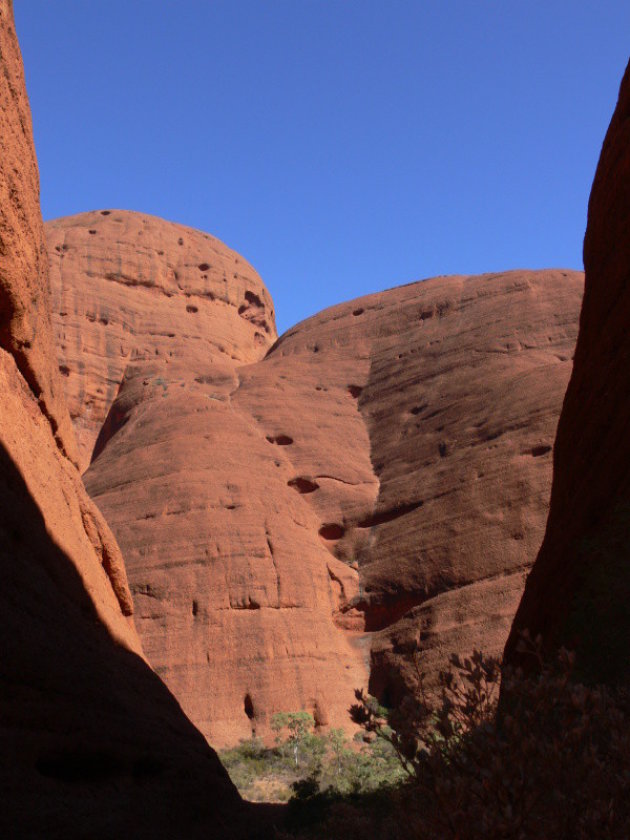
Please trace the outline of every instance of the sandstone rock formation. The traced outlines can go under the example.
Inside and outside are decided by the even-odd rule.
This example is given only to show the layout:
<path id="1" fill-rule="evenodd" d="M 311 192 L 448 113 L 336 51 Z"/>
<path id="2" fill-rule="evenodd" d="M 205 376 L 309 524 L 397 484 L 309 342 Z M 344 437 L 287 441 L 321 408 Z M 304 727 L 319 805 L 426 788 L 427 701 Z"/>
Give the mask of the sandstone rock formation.
<path id="1" fill-rule="evenodd" d="M 73 434 L 57 369 L 49 363 L 52 338 L 49 307 L 40 303 L 47 298 L 47 262 L 39 200 L 39 176 L 32 137 L 30 111 L 25 89 L 21 57 L 13 23 L 11 3 L 5 0 L 0 8 L 3 53 L 1 59 L 5 69 L 0 116 L 0 204 L 2 211 L 0 222 L 0 347 L 12 356 L 21 375 L 38 401 L 42 413 L 48 418 L 59 445 L 73 459 L 76 455 Z"/>
<path id="2" fill-rule="evenodd" d="M 523 596 L 506 649 L 506 660 L 527 665 L 527 658 L 516 653 L 518 634 L 527 627 L 534 636 L 541 634 L 548 652 L 560 645 L 576 649 L 579 676 L 592 681 L 628 682 L 630 678 L 630 570 L 630 441 L 628 434 L 630 379 L 630 336 L 627 328 L 630 309 L 630 64 L 622 82 L 617 106 L 605 138 L 590 197 L 584 252 L 586 284 L 573 372 L 560 418 L 554 456 L 554 474 L 549 517 L 545 538 Z"/>
<path id="3" fill-rule="evenodd" d="M 0 834 L 4 837 L 208 837 L 214 825 L 222 836 L 244 835 L 241 802 L 215 756 L 143 658 L 131 617 L 132 603 L 119 548 L 97 508 L 88 497 L 71 457 L 76 450 L 51 340 L 47 258 L 38 203 L 38 176 L 20 54 L 9 0 L 0 0 L 0 443 L 0 562 L 3 571 L 0 592 L 1 655 L 0 662 L 0 784 L 2 791 Z"/>
<path id="4" fill-rule="evenodd" d="M 47 223 L 53 302 L 61 358 L 68 358 L 72 365 L 60 364 L 68 404 L 78 438 L 82 470 L 88 466 L 106 418 L 109 425 L 98 444 L 101 448 L 118 420 L 107 416 L 129 366 L 146 363 L 157 371 L 164 368 L 190 378 L 194 388 L 205 394 L 204 378 L 231 381 L 233 366 L 260 359 L 275 338 L 273 306 L 259 278 L 249 264 L 209 235 L 151 217 L 127 212 L 103 210 Z M 159 382 L 156 389 L 162 396 L 163 387 Z"/>
<path id="5" fill-rule="evenodd" d="M 82 458 L 94 449 L 95 459 L 85 476 L 86 485 L 113 527 L 124 550 L 137 608 L 137 622 L 149 660 L 172 688 L 188 714 L 216 744 L 267 731 L 275 711 L 309 708 L 321 724 L 345 719 L 353 688 L 367 681 L 364 650 L 335 623 L 341 588 L 358 574 L 330 555 L 318 534 L 321 523 L 293 480 L 297 477 L 285 453 L 292 443 L 280 425 L 264 424 L 239 403 L 240 379 L 263 357 L 276 337 L 272 304 L 261 281 L 249 265 L 211 236 L 144 216 L 116 211 L 86 214 L 52 223 L 49 230 L 53 287 L 58 311 L 60 362 L 67 384 L 71 411 L 82 434 Z M 362 432 L 356 405 L 344 383 L 342 400 Z M 363 431 L 363 470 L 374 486 L 367 438 Z"/>
<path id="6" fill-rule="evenodd" d="M 266 736 L 273 713 L 308 708 L 318 723 L 346 726 L 354 689 L 367 683 L 385 699 L 396 699 L 406 650 L 418 641 L 433 675 L 452 648 L 463 651 L 478 643 L 497 653 L 502 648 L 522 587 L 524 573 L 539 544 L 547 510 L 553 435 L 571 364 L 582 285 L 580 273 L 553 271 L 433 279 L 337 306 L 301 323 L 275 342 L 272 303 L 259 277 L 241 258 L 209 236 L 149 217 L 114 210 L 89 213 L 49 223 L 48 233 L 59 358 L 84 463 L 94 456 L 83 478 L 122 546 L 136 606 L 136 620 L 147 657 L 211 743 L 232 743 L 253 733 Z"/>
<path id="7" fill-rule="evenodd" d="M 347 604 L 363 616 L 371 650 L 370 689 L 388 703 L 398 701 L 410 650 L 418 647 L 430 680 L 436 676 L 451 651 L 469 652 L 474 645 L 494 654 L 500 652 L 522 590 L 523 576 L 540 540 L 548 503 L 552 444 L 556 422 L 569 373 L 583 278 L 574 272 L 549 271 L 432 279 L 344 304 L 305 322 L 285 337 L 257 370 L 274 365 L 289 379 L 292 370 L 296 395 L 303 386 L 298 364 L 318 370 L 318 384 L 328 386 L 327 369 L 343 374 L 337 387 L 355 399 L 369 439 L 371 465 L 378 482 L 378 495 L 355 497 L 354 508 L 338 494 L 337 509 L 319 492 L 305 496 L 318 510 L 320 520 L 340 528 L 328 544 L 339 559 L 359 562 L 358 592 Z M 344 447 L 318 445 L 331 465 L 355 461 L 359 434 L 351 429 Z M 293 405 L 285 400 L 283 429 L 297 440 L 304 421 L 297 397 Z M 312 391 L 307 418 L 335 415 L 333 407 L 316 412 Z M 279 415 L 269 394 L 256 405 L 266 405 L 269 418 Z M 298 472 L 309 479 L 325 471 L 313 467 Z M 306 438 L 318 440 L 309 426 Z M 341 358 L 353 369 L 342 370 Z"/>

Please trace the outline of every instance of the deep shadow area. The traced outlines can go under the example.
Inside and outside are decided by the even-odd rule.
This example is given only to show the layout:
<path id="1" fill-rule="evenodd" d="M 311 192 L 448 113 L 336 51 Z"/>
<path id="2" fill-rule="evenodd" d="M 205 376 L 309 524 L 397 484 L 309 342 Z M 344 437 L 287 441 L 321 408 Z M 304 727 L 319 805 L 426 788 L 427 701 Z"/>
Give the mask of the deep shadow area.
<path id="1" fill-rule="evenodd" d="M 140 657 L 116 644 L 101 621 L 74 565 L 49 536 L 46 524 L 21 475 L 6 449 L 0 446 L 0 563 L 2 571 L 0 594 L 0 634 L 3 641 L 0 659 L 0 784 L 4 793 L 0 817 L 0 837 L 88 838 L 147 837 L 222 838 L 268 836 L 275 813 L 267 820 L 242 803 L 216 756 L 165 686 Z"/>

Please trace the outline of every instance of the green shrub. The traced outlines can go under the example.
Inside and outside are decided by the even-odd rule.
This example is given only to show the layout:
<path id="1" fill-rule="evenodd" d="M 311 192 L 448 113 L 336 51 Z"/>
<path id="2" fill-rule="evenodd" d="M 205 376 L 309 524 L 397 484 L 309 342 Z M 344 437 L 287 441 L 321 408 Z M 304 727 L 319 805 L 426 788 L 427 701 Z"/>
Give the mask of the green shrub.
<path id="1" fill-rule="evenodd" d="M 325 794 L 330 800 L 336 796 L 367 793 L 381 787 L 398 783 L 404 776 L 392 747 L 376 739 L 366 744 L 361 737 L 358 743 L 352 745 L 343 729 L 335 729 L 323 736 L 313 732 L 314 720 L 307 712 L 276 714 L 271 723 L 277 734 L 275 747 L 266 747 L 260 739 L 243 740 L 235 747 L 221 752 L 220 757 L 232 780 L 244 797 L 254 801 L 285 801 L 292 797 L 303 802 Z"/>

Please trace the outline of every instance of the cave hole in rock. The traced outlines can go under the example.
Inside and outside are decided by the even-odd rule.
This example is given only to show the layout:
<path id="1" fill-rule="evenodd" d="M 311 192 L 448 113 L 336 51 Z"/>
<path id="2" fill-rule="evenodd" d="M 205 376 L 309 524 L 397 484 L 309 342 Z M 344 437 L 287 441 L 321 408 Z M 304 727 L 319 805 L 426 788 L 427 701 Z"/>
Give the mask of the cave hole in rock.
<path id="1" fill-rule="evenodd" d="M 70 373 L 70 370 L 68 366 L 64 364 L 60 364 L 62 365 L 59 365 L 59 370 L 62 375 L 66 377 L 68 377 Z"/>
<path id="2" fill-rule="evenodd" d="M 273 444 L 281 446 L 285 446 L 293 444 L 293 438 L 287 435 L 281 434 L 276 436 L 266 436 L 267 441 Z"/>
<path id="3" fill-rule="evenodd" d="M 184 242 L 183 238 L 181 237 L 179 237 L 178 240 L 178 245 L 183 246 Z"/>
<path id="4" fill-rule="evenodd" d="M 186 311 L 190 313 L 197 313 L 198 311 L 198 307 L 194 305 L 190 304 L 186 306 Z"/>
<path id="5" fill-rule="evenodd" d="M 341 525 L 337 523 L 327 523 L 321 526 L 318 533 L 321 538 L 328 541 L 335 541 L 341 539 L 345 533 L 345 528 Z"/>
<path id="6" fill-rule="evenodd" d="M 110 215 L 111 211 L 107 210 L 103 210 L 102 212 L 101 210 L 101 215 L 106 216 Z"/>
<path id="7" fill-rule="evenodd" d="M 352 313 L 353 316 L 358 316 L 364 313 L 364 309 L 362 308 L 356 308 Z"/>
<path id="8" fill-rule="evenodd" d="M 210 266 L 209 264 L 204 262 L 198 265 L 198 269 L 203 272 L 205 272 L 209 270 Z"/>
<path id="9" fill-rule="evenodd" d="M 252 292 L 247 290 L 244 296 L 247 302 L 260 308 L 263 308 L 264 305 L 259 296 Z"/>
<path id="10" fill-rule="evenodd" d="M 534 457 L 539 457 L 544 455 L 550 452 L 552 448 L 550 445 L 538 445 L 540 446 L 533 447 L 530 454 Z"/>
<path id="11" fill-rule="evenodd" d="M 191 611 L 193 616 L 197 616 L 199 611 L 199 605 L 197 600 L 193 600 L 192 603 L 192 607 Z"/>
<path id="12" fill-rule="evenodd" d="M 97 231 L 93 229 L 91 229 L 88 231 L 90 235 L 96 235 L 97 233 Z"/>
<path id="13" fill-rule="evenodd" d="M 353 385 L 348 385 L 347 388 L 348 391 L 353 398 L 358 398 L 361 394 L 363 390 L 363 386 Z"/>
<path id="14" fill-rule="evenodd" d="M 448 449 L 447 444 L 443 441 L 438 444 L 438 448 L 439 452 L 441 458 L 445 457 L 448 453 Z"/>
<path id="15" fill-rule="evenodd" d="M 306 494 L 314 492 L 319 489 L 319 485 L 315 482 L 305 477 L 297 477 L 287 482 L 288 486 L 291 487 L 301 494 Z"/>
<path id="16" fill-rule="evenodd" d="M 329 721 L 328 716 L 325 709 L 321 706 L 319 702 L 316 702 L 313 707 L 313 713 L 314 725 L 316 729 L 323 727 L 328 725 Z"/>
<path id="17" fill-rule="evenodd" d="M 247 693 L 244 698 L 244 709 L 245 713 L 249 720 L 253 720 L 255 716 L 255 713 L 252 699 L 249 693 Z"/>

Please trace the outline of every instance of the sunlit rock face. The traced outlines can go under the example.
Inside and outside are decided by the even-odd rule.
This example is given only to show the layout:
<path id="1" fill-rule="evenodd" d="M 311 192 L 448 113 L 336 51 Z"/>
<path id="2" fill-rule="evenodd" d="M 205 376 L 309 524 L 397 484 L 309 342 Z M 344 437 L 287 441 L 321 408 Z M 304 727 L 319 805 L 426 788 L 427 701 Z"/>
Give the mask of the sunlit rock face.
<path id="1" fill-rule="evenodd" d="M 585 291 L 573 371 L 559 423 L 554 458 L 554 475 L 550 511 L 544 542 L 528 582 L 506 651 L 506 660 L 527 666 L 528 662 L 516 650 L 519 633 L 526 628 L 543 639 L 544 648 L 550 652 L 562 645 L 577 652 L 577 672 L 581 678 L 595 682 L 627 682 L 630 678 L 630 624 L 628 606 L 630 587 L 630 440 L 628 434 L 630 379 L 630 334 L 627 327 L 630 310 L 630 65 L 622 81 L 618 102 L 605 138 L 590 197 L 587 229 L 584 243 Z"/>
<path id="2" fill-rule="evenodd" d="M 581 272 L 541 271 L 467 277 L 436 278 L 336 306 L 291 329 L 238 393 L 270 426 L 279 419 L 285 433 L 303 443 L 296 453 L 294 474 L 321 483 L 321 489 L 302 496 L 317 512 L 324 543 L 337 558 L 358 568 L 358 590 L 341 609 L 344 616 L 361 616 L 370 651 L 370 689 L 387 702 L 396 703 L 404 689 L 411 651 L 418 648 L 429 685 L 445 665 L 450 652 L 467 653 L 475 646 L 494 654 L 500 653 L 522 591 L 524 577 L 541 541 L 548 507 L 553 439 L 572 361 L 583 283 Z M 258 384 L 273 367 L 286 394 L 278 408 Z M 355 401 L 366 436 L 349 423 L 348 404 Z M 356 476 L 350 471 L 369 457 L 374 483 L 365 467 Z M 321 474 L 343 477 L 347 484 L 318 479 Z M 344 446 L 337 443 L 342 428 L 347 431 Z"/>
<path id="3" fill-rule="evenodd" d="M 50 223 L 48 227 L 53 295 L 56 301 L 60 368 L 67 384 L 69 407 L 80 435 L 83 464 L 92 460 L 84 481 L 122 544 L 136 607 L 136 620 L 147 656 L 198 726 L 216 744 L 267 732 L 275 711 L 308 708 L 319 724 L 346 721 L 354 687 L 368 681 L 365 642 L 344 628 L 353 620 L 338 616 L 345 593 L 354 596 L 358 572 L 332 556 L 318 532 L 322 526 L 287 453 L 305 444 L 283 432 L 282 424 L 265 423 L 245 402 L 246 380 L 276 339 L 272 302 L 260 278 L 242 258 L 209 235 L 139 214 L 100 211 Z M 361 469 L 377 491 L 369 460 L 369 444 L 355 401 L 343 385 L 343 404 L 362 438 Z M 282 389 L 265 379 L 266 399 L 279 406 L 283 400 Z M 337 433 L 337 449 L 347 445 L 346 430 Z"/>
<path id="4" fill-rule="evenodd" d="M 502 647 L 528 568 L 542 537 L 551 477 L 551 445 L 571 365 L 582 286 L 580 273 L 552 271 L 432 279 L 333 307 L 294 327 L 276 342 L 272 302 L 259 276 L 243 259 L 211 236 L 151 217 L 113 210 L 83 214 L 47 224 L 59 359 L 86 470 L 85 483 L 122 545 L 136 608 L 136 620 L 147 657 L 212 743 L 233 743 L 254 733 L 267 737 L 274 712 L 308 709 L 319 725 L 347 726 L 354 688 L 368 684 L 386 699 L 400 693 L 408 648 L 418 642 L 433 676 L 452 650 L 464 651 L 479 643 L 495 652 Z"/>

